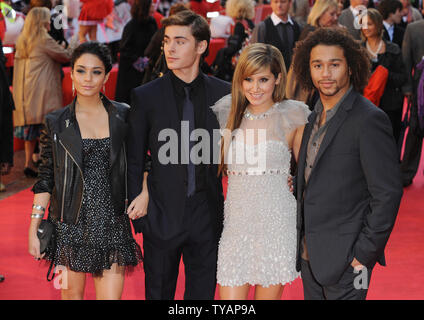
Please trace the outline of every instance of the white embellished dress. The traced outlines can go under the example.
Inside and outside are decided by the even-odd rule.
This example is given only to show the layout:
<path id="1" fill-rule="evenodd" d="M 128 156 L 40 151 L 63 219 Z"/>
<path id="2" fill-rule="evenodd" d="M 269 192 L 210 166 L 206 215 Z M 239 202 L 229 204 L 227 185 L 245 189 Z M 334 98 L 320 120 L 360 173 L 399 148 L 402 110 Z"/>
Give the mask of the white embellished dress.
<path id="1" fill-rule="evenodd" d="M 239 130 L 235 133 L 229 146 L 227 160 L 228 185 L 224 211 L 224 226 L 218 249 L 217 282 L 222 286 L 238 286 L 246 284 L 267 286 L 288 283 L 300 276 L 295 269 L 296 261 L 296 199 L 289 189 L 287 179 L 290 172 L 291 151 L 288 146 L 286 137 L 298 127 L 304 125 L 310 112 L 307 106 L 299 101 L 286 100 L 275 104 L 263 114 L 253 115 L 246 111 L 243 117 Z M 225 128 L 231 104 L 231 94 L 220 99 L 212 108 L 218 118 L 221 128 Z"/>

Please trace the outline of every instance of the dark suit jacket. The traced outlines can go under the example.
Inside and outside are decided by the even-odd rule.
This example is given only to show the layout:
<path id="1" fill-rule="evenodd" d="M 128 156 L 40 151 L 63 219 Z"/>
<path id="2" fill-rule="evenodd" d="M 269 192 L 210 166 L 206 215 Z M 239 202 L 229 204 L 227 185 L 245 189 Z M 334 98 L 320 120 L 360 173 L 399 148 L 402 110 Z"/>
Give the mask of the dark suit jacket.
<path id="1" fill-rule="evenodd" d="M 306 237 L 306 245 L 312 270 L 318 282 L 324 285 L 335 285 L 354 258 L 371 269 L 377 261 L 385 266 L 384 250 L 395 221 L 403 192 L 397 151 L 389 119 L 385 113 L 359 94 L 352 90 L 340 106 L 329 126 L 316 158 L 307 186 L 305 186 L 304 173 L 307 147 L 313 125 L 317 117 L 315 112 L 311 113 L 309 122 L 306 126 L 299 155 L 297 183 L 298 214 L 297 221 L 298 237 L 297 270 L 300 270 L 300 247 L 304 234 Z"/>
<path id="2" fill-rule="evenodd" d="M 278 48 L 282 54 L 285 62 L 286 70 L 289 70 L 289 65 L 290 67 L 294 47 L 299 38 L 301 31 L 301 29 L 297 22 L 292 19 L 293 23 L 293 46 L 288 48 L 287 43 L 284 43 L 279 34 L 270 17 L 269 17 L 261 22 L 254 31 L 252 35 L 251 43 L 258 42 L 263 43 L 270 44 Z"/>
<path id="3" fill-rule="evenodd" d="M 413 88 L 415 88 L 418 83 L 419 79 L 419 72 L 412 73 L 415 67 L 421 60 L 424 55 L 424 20 L 420 20 L 409 24 L 405 32 L 404 40 L 402 48 L 402 54 L 405 67 L 408 78 L 407 82 L 403 88 L 404 92 L 413 92 Z"/>
<path id="4" fill-rule="evenodd" d="M 142 232 L 152 239 L 164 241 L 171 240 L 181 232 L 187 188 L 187 165 L 179 164 L 162 164 L 159 160 L 159 153 L 165 149 L 169 141 L 159 141 L 159 133 L 165 129 L 173 129 L 180 138 L 181 124 L 179 119 L 172 85 L 169 72 L 162 77 L 137 88 L 132 91 L 132 106 L 129 117 L 128 154 L 128 190 L 130 203 L 142 190 L 143 170 L 145 163 L 145 156 L 148 149 L 151 153 L 151 167 L 147 182 L 149 193 L 148 215 L 132 222 L 136 232 Z M 218 167 L 211 158 L 210 165 L 206 165 L 207 192 L 210 211 L 218 240 L 222 229 L 223 209 L 223 196 L 221 178 L 216 175 Z M 211 137 L 210 152 L 212 158 L 214 146 L 218 150 L 219 135 L 213 140 L 213 129 L 219 129 L 219 124 L 213 112 L 209 107 L 231 90 L 230 84 L 215 78 L 203 75 L 206 88 L 206 129 Z"/>
<path id="5" fill-rule="evenodd" d="M 403 39 L 405 31 L 405 29 L 397 25 L 394 25 L 394 29 L 393 38 L 392 42 L 398 45 L 399 48 L 402 48 Z M 383 35 L 383 39 L 390 42 L 390 38 L 388 33 L 385 27 L 384 28 Z"/>
<path id="6" fill-rule="evenodd" d="M 351 35 L 357 40 L 361 40 L 361 30 L 356 28 L 355 29 L 354 22 L 355 19 L 349 7 L 342 11 L 338 19 L 338 21 L 341 25 L 345 26 Z"/>

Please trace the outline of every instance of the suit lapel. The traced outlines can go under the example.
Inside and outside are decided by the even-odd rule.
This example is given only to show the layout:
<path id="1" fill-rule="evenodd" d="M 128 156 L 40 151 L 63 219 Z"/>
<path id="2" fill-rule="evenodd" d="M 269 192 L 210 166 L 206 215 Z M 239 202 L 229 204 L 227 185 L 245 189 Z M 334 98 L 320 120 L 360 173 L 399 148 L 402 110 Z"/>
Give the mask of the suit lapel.
<path id="1" fill-rule="evenodd" d="M 171 121 L 171 127 L 178 132 L 179 136 L 181 132 L 181 124 L 180 119 L 178 114 L 174 91 L 171 78 L 170 77 L 170 71 L 161 78 L 163 79 L 161 88 L 159 94 L 161 100 L 158 104 L 165 107 L 164 113 L 165 112 L 163 116 L 169 117 Z"/>
<path id="2" fill-rule="evenodd" d="M 213 129 L 218 129 L 219 127 L 216 117 L 213 112 L 211 108 L 214 104 L 217 99 L 212 95 L 213 89 L 213 87 L 211 83 L 210 84 L 210 79 L 205 75 L 204 74 L 204 79 L 206 99 L 206 119 L 205 126 L 209 133 L 212 133 Z"/>
<path id="3" fill-rule="evenodd" d="M 306 125 L 302 139 L 301 147 L 299 152 L 298 163 L 298 170 L 297 174 L 298 178 L 298 183 L 297 187 L 298 193 L 298 199 L 302 198 L 301 196 L 303 192 L 305 180 L 304 179 L 306 160 L 307 147 L 309 142 L 312 130 L 317 117 L 317 112 L 312 112 L 308 120 L 308 124 Z"/>

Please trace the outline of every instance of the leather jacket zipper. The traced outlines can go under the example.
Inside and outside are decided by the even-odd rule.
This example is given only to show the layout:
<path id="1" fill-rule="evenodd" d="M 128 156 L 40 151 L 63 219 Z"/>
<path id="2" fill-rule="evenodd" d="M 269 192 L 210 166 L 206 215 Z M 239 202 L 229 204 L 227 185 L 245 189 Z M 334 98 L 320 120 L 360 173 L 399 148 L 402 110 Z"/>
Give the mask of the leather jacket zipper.
<path id="1" fill-rule="evenodd" d="M 127 165 L 126 152 L 125 143 L 123 146 L 124 157 L 125 167 L 125 207 L 124 214 L 127 214 L 128 203 L 128 199 L 127 182 Z"/>
<path id="2" fill-rule="evenodd" d="M 65 161 L 64 159 L 65 165 L 64 182 L 62 195 L 62 199 L 61 216 L 61 222 L 63 222 L 64 212 L 64 204 L 66 188 L 67 180 L 67 153 L 65 153 Z"/>
<path id="3" fill-rule="evenodd" d="M 59 142 L 65 150 L 66 151 L 65 160 L 66 162 L 66 158 L 68 154 L 69 156 L 76 165 L 80 171 L 81 176 L 83 183 L 83 195 L 84 193 L 84 189 L 85 183 L 82 170 L 78 164 L 67 149 L 59 139 Z M 79 207 L 75 223 L 75 225 L 78 221 L 79 216 L 82 204 L 83 196 L 81 196 L 80 206 Z M 65 193 L 65 187 L 64 189 L 62 201 L 62 216 L 63 214 L 64 199 Z M 65 161 L 65 176 L 64 185 L 66 185 L 66 178 L 67 166 Z"/>
<path id="4" fill-rule="evenodd" d="M 65 153 L 65 158 L 64 163 L 65 169 L 64 178 L 64 182 L 62 194 L 62 199 L 61 212 L 61 216 L 60 221 L 63 222 L 64 212 L 64 202 L 66 189 L 67 175 L 67 153 Z M 55 148 L 57 148 L 56 144 L 57 142 L 57 137 L 54 133 L 53 140 L 54 138 Z M 57 157 L 56 158 L 57 160 Z"/>

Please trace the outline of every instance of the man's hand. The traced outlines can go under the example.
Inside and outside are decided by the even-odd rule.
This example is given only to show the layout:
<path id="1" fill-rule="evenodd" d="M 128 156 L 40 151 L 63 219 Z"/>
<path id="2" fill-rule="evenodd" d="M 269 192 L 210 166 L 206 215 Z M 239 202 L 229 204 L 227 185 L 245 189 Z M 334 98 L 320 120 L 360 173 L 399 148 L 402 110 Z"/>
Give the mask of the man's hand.
<path id="1" fill-rule="evenodd" d="M 146 187 L 137 197 L 133 200 L 128 208 L 127 212 L 130 219 L 135 220 L 144 216 L 147 215 L 147 210 L 149 199 L 149 195 Z"/>

